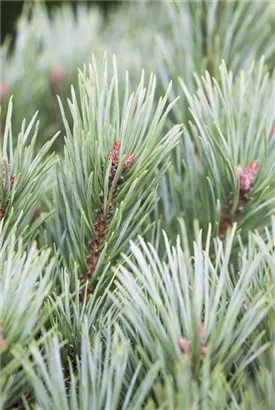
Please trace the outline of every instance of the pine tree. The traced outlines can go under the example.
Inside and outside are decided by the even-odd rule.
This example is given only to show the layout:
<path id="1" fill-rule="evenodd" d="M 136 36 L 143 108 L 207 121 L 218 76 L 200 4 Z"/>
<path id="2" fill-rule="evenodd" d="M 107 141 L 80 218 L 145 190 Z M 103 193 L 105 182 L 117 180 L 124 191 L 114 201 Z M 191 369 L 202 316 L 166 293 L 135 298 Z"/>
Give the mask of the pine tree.
<path id="1" fill-rule="evenodd" d="M 0 409 L 137 409 L 273 409 L 275 382 L 275 119 L 274 34 L 275 14 L 271 3 L 262 4 L 244 1 L 200 0 L 181 3 L 124 3 L 105 19 L 96 7 L 62 5 L 51 15 L 44 4 L 26 5 L 18 22 L 15 42 L 6 39 L 2 47 L 0 173 L 0 365 Z"/>

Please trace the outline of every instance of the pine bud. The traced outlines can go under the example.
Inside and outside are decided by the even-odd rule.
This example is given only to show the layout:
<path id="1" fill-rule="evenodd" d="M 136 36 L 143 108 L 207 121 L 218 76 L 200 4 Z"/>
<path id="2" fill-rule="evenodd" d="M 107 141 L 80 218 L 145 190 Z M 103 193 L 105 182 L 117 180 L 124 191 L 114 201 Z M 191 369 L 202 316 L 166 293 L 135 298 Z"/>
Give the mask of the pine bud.
<path id="1" fill-rule="evenodd" d="M 191 353 L 192 349 L 192 342 L 188 340 L 187 340 L 181 336 L 182 337 L 179 337 L 178 341 L 178 345 L 180 349 L 186 353 Z"/>
<path id="2" fill-rule="evenodd" d="M 128 155 L 126 158 L 125 163 L 123 169 L 125 171 L 127 171 L 132 165 L 135 159 L 135 154 L 131 153 L 133 154 Z"/>
<path id="3" fill-rule="evenodd" d="M 120 151 L 121 145 L 120 141 L 116 141 L 113 145 L 111 153 L 109 159 L 110 162 L 111 160 L 112 166 L 117 167 L 119 162 L 120 155 Z M 123 171 L 127 171 L 130 168 L 133 163 L 135 159 L 135 154 L 133 153 L 126 157 L 125 163 L 123 169 Z"/>
<path id="4" fill-rule="evenodd" d="M 0 98 L 1 102 L 3 100 L 8 96 L 9 92 L 9 88 L 7 83 L 6 82 L 2 82 L 0 85 Z"/>
<path id="5" fill-rule="evenodd" d="M 54 85 L 58 85 L 63 82 L 64 78 L 65 77 L 64 72 L 62 68 L 58 66 L 57 66 L 53 68 L 51 72 L 51 80 Z"/>
<path id="6" fill-rule="evenodd" d="M 3 338 L 3 327 L 1 322 L 0 324 L 0 349 L 3 349 L 7 347 L 7 340 Z"/>
<path id="7" fill-rule="evenodd" d="M 203 344 L 205 343 L 205 337 L 204 326 L 202 322 L 200 322 L 199 325 L 199 333 L 200 343 Z"/>
<path id="8" fill-rule="evenodd" d="M 201 350 L 201 354 L 204 355 L 207 353 L 208 349 L 208 347 L 204 346 L 202 346 L 200 352 Z"/>
<path id="9" fill-rule="evenodd" d="M 199 331 L 200 347 L 200 351 L 202 355 L 205 355 L 207 352 L 209 347 L 205 346 L 205 335 L 204 326 L 202 322 L 199 323 L 199 324 L 198 333 Z M 187 341 L 184 337 L 180 336 L 178 340 L 178 345 L 181 351 L 185 352 L 183 353 L 191 354 L 192 352 L 192 341 L 188 340 Z"/>
<path id="10" fill-rule="evenodd" d="M 117 141 L 113 144 L 111 152 L 109 159 L 113 165 L 117 166 L 119 161 L 120 151 L 121 144 L 120 141 Z"/>
<path id="11" fill-rule="evenodd" d="M 270 131 L 269 137 L 270 139 L 275 136 L 275 126 L 273 126 Z"/>
<path id="12" fill-rule="evenodd" d="M 244 206 L 249 199 L 248 194 L 254 184 L 259 170 L 259 166 L 258 161 L 254 160 L 256 161 L 251 162 L 246 169 L 243 169 L 241 165 L 237 165 L 237 172 L 239 179 L 240 187 L 239 196 L 239 200 L 236 209 L 234 213 L 232 209 L 233 201 L 231 198 L 228 202 L 228 206 L 225 210 L 225 212 L 221 220 L 219 230 L 219 235 L 222 239 L 228 227 L 232 226 L 233 222 L 236 217 L 244 212 Z"/>
<path id="13" fill-rule="evenodd" d="M 258 161 L 253 161 L 253 162 L 249 164 L 247 168 L 244 171 L 241 165 L 237 165 L 237 170 L 239 178 L 240 186 L 240 192 L 243 193 L 248 193 L 251 189 L 255 182 L 258 173 L 259 167 Z"/>

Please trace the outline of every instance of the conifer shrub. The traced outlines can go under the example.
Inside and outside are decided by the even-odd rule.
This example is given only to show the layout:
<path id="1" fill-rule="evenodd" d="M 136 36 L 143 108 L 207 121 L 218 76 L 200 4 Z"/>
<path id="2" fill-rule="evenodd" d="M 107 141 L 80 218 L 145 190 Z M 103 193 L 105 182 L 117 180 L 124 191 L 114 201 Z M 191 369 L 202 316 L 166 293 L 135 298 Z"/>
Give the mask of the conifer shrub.
<path id="1" fill-rule="evenodd" d="M 26 4 L 18 22 L 15 40 L 6 39 L 1 47 L 0 220 L 0 391 L 0 409 L 72 410 L 181 409 L 274 409 L 275 379 L 275 79 L 274 4 L 267 2 L 212 0 L 187 1 L 183 3 L 124 2 L 106 19 L 94 5 L 78 4 L 75 10 L 67 4 L 62 4 L 50 15 L 43 3 Z"/>

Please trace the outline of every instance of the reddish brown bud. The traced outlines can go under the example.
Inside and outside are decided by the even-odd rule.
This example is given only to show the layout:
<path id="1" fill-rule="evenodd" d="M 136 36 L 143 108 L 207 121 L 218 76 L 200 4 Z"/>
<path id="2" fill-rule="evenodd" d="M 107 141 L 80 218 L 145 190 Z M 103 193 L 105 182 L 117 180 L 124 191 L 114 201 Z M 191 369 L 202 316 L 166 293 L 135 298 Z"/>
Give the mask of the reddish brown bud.
<path id="1" fill-rule="evenodd" d="M 119 161 L 120 152 L 120 148 L 121 144 L 120 141 L 116 141 L 113 145 L 109 159 L 112 163 L 113 165 L 117 166 Z"/>
<path id="2" fill-rule="evenodd" d="M 182 337 L 179 337 L 178 341 L 178 345 L 180 349 L 186 353 L 191 353 L 192 349 L 192 342 L 188 340 L 187 340 L 181 336 Z"/>
<path id="3" fill-rule="evenodd" d="M 252 163 L 248 165 L 248 166 L 244 171 L 243 168 L 239 165 L 237 166 L 237 170 L 239 177 L 240 185 L 240 189 L 241 193 L 246 193 L 250 191 L 255 182 L 259 168 L 259 166 L 258 161 L 253 161 Z"/>
<path id="4" fill-rule="evenodd" d="M 203 344 L 205 343 L 204 325 L 203 324 L 201 321 L 199 324 L 199 333 L 200 343 Z"/>
<path id="5" fill-rule="evenodd" d="M 57 66 L 58 67 L 54 67 L 51 72 L 51 80 L 54 85 L 58 85 L 59 84 L 63 81 L 64 77 L 64 72 L 62 68 Z"/>
<path id="6" fill-rule="evenodd" d="M 271 129 L 269 136 L 269 138 L 273 138 L 271 137 L 275 136 L 275 127 L 274 125 Z"/>
<path id="7" fill-rule="evenodd" d="M 12 188 L 14 184 L 15 180 L 15 176 L 13 175 L 11 175 L 10 178 L 10 187 Z"/>
<path id="8" fill-rule="evenodd" d="M 125 163 L 123 169 L 125 171 L 127 171 L 132 165 L 135 159 L 135 154 L 133 153 L 129 155 L 126 158 Z"/>
<path id="9" fill-rule="evenodd" d="M 204 346 L 202 346 L 201 349 L 201 354 L 204 355 L 207 353 L 208 349 L 208 347 Z"/>
<path id="10" fill-rule="evenodd" d="M 221 220 L 219 230 L 219 235 L 222 239 L 226 231 L 233 223 L 235 218 L 239 215 L 243 213 L 245 208 L 244 207 L 246 203 L 249 199 L 249 193 L 254 184 L 259 170 L 259 164 L 256 160 L 249 164 L 247 168 L 244 170 L 241 165 L 237 165 L 237 172 L 239 179 L 240 186 L 239 197 L 239 201 L 236 208 L 235 213 L 232 208 L 233 202 L 232 198 L 228 202 L 228 206 L 225 210 L 225 212 Z"/>
<path id="11" fill-rule="evenodd" d="M 0 324 L 0 349 L 3 349 L 7 347 L 7 340 L 3 338 L 3 327 L 1 322 Z"/>
<path id="12" fill-rule="evenodd" d="M 116 141 L 113 145 L 111 153 L 109 157 L 109 162 L 110 160 L 112 164 L 110 172 L 111 180 L 114 176 L 117 170 L 118 165 L 120 156 L 120 151 L 121 145 L 120 141 Z M 135 154 L 133 153 L 126 157 L 125 163 L 123 167 L 124 172 L 128 170 L 132 165 L 135 159 Z"/>
<path id="13" fill-rule="evenodd" d="M 208 350 L 207 346 L 205 346 L 205 335 L 204 326 L 202 322 L 199 323 L 198 333 L 199 331 L 200 347 L 200 351 L 202 355 L 205 355 L 206 354 Z M 180 336 L 178 340 L 178 345 L 181 351 L 185 352 L 183 353 L 191 354 L 192 352 L 192 341 L 188 340 L 187 341 L 184 337 Z"/>
<path id="14" fill-rule="evenodd" d="M 9 92 L 9 88 L 7 83 L 6 82 L 2 82 L 0 85 L 0 98 L 1 102 L 3 100 L 8 96 Z"/>
<path id="15" fill-rule="evenodd" d="M 0 339 L 0 349 L 3 349 L 7 347 L 7 340 L 5 339 Z"/>

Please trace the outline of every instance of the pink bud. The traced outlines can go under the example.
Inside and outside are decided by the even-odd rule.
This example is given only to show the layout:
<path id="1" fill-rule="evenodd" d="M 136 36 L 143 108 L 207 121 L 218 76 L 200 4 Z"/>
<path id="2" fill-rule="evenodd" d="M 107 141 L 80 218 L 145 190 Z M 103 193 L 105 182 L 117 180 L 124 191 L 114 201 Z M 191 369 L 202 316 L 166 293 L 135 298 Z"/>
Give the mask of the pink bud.
<path id="1" fill-rule="evenodd" d="M 273 138 L 271 137 L 275 136 L 275 127 L 274 125 L 271 129 L 269 136 L 269 138 Z"/>
<path id="2" fill-rule="evenodd" d="M 8 96 L 9 90 L 8 84 L 6 82 L 2 82 L 0 85 L 0 98 L 1 100 L 5 99 Z"/>
<path id="3" fill-rule="evenodd" d="M 239 164 L 237 167 L 237 171 L 239 178 L 240 186 L 240 190 L 242 193 L 246 193 L 250 191 L 255 182 L 259 168 L 259 166 L 258 161 L 253 161 L 252 163 L 248 165 L 248 166 L 244 171 L 243 169 Z"/>
<path id="4" fill-rule="evenodd" d="M 202 322 L 200 322 L 199 325 L 199 331 L 200 343 L 203 344 L 204 344 L 205 340 L 204 326 Z"/>
<path id="5" fill-rule="evenodd" d="M 182 337 L 179 337 L 178 341 L 178 345 L 180 349 L 186 353 L 191 353 L 192 349 L 192 342 L 187 340 L 181 336 Z"/>
<path id="6" fill-rule="evenodd" d="M 7 340 L 3 338 L 3 326 L 1 322 L 0 325 L 0 349 L 2 349 L 6 348 L 7 344 Z"/>
<path id="7" fill-rule="evenodd" d="M 133 154 L 128 155 L 126 158 L 125 163 L 123 169 L 125 171 L 127 171 L 132 165 L 135 159 L 135 154 L 131 153 Z"/>
<path id="8" fill-rule="evenodd" d="M 204 355 L 207 353 L 208 349 L 208 347 L 204 346 L 202 346 L 201 349 L 201 354 Z"/>
<path id="9" fill-rule="evenodd" d="M 15 175 L 11 175 L 10 178 L 10 188 L 12 188 L 14 184 L 15 180 Z"/>
<path id="10" fill-rule="evenodd" d="M 7 340 L 5 339 L 1 339 L 0 337 L 0 349 L 2 349 L 6 348 L 7 344 Z"/>
<path id="11" fill-rule="evenodd" d="M 120 152 L 120 148 L 121 144 L 120 141 L 117 141 L 113 144 L 111 153 L 109 159 L 112 163 L 112 164 L 117 166 L 119 161 Z"/>
<path id="12" fill-rule="evenodd" d="M 63 81 L 64 77 L 64 72 L 62 68 L 57 66 L 58 67 L 54 67 L 51 72 L 51 80 L 53 84 L 57 85 L 61 83 Z"/>

